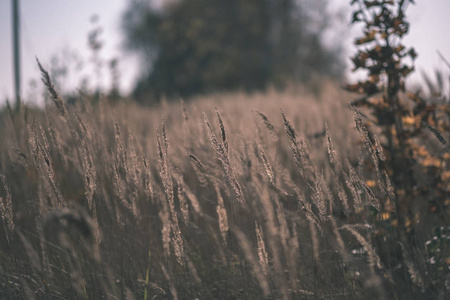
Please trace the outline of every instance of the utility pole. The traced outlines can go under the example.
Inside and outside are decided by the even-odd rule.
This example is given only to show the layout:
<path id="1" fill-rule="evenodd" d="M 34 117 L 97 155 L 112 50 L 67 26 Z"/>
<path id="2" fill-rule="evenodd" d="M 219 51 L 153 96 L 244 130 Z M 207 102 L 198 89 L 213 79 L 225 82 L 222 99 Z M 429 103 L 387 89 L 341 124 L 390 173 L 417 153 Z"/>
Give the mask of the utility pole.
<path id="1" fill-rule="evenodd" d="M 16 108 L 17 110 L 20 106 L 20 97 L 21 99 L 20 92 L 20 47 L 19 24 L 20 26 L 19 19 L 19 0 L 12 0 L 12 10 L 13 44 L 14 66 L 14 81 Z"/>

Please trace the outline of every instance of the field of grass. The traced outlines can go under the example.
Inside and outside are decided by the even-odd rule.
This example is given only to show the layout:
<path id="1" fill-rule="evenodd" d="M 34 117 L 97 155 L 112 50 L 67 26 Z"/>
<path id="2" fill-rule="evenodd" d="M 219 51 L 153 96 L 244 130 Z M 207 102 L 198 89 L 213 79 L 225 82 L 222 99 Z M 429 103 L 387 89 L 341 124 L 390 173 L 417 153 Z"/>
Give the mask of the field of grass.
<path id="1" fill-rule="evenodd" d="M 444 299 L 450 291 L 448 229 L 423 205 L 411 206 L 423 218 L 435 221 L 415 223 L 414 248 L 404 246 L 394 208 L 396 199 L 388 175 L 364 163 L 371 155 L 363 145 L 355 127 L 355 118 L 361 132 L 360 115 L 348 108 L 351 96 L 330 84 L 323 87 L 320 96 L 313 96 L 302 90 L 249 95 L 237 94 L 211 96 L 184 103 L 164 103 L 153 107 L 141 107 L 133 103 L 110 104 L 106 98 L 94 103 L 82 98 L 73 106 L 66 106 L 53 89 L 54 105 L 48 105 L 44 110 L 25 107 L 18 111 L 4 109 L 0 118 L 0 203 L 2 227 L 0 234 L 0 299 Z M 381 161 L 384 151 L 378 146 L 375 151 Z"/>

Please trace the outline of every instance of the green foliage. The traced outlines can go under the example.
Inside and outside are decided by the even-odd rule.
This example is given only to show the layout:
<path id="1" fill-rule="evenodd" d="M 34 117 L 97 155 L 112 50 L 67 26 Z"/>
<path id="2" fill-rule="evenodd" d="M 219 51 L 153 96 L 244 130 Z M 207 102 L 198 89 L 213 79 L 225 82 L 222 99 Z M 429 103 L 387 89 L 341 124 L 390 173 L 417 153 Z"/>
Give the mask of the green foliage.
<path id="1" fill-rule="evenodd" d="M 162 96 L 189 96 L 195 94 L 237 89 L 251 90 L 264 88 L 271 83 L 278 85 L 286 84 L 290 80 L 308 80 L 316 74 L 336 78 L 342 75 L 343 67 L 339 62 L 340 52 L 327 50 L 321 41 L 322 32 L 329 26 L 330 19 L 324 17 L 313 19 L 307 14 L 314 13 L 313 9 L 294 0 L 274 1 L 248 0 L 250 1 L 184 0 L 172 3 L 157 10 L 139 1 L 130 3 L 123 22 L 125 34 L 129 49 L 136 51 L 147 61 L 148 71 L 143 69 L 143 75 L 135 90 L 137 96 L 152 95 L 158 98 Z M 321 6 L 323 10 L 325 5 L 322 0 L 313 7 Z"/>
<path id="2" fill-rule="evenodd" d="M 385 159 L 377 158 L 368 163 L 369 167 L 379 168 L 390 176 L 395 197 L 391 207 L 385 207 L 386 220 L 398 227 L 397 234 L 387 236 L 402 243 L 403 257 L 412 257 L 422 249 L 425 242 L 417 237 L 418 231 L 431 224 L 448 226 L 450 198 L 450 182 L 448 137 L 442 136 L 450 130 L 450 106 L 444 98 L 433 101 L 424 100 L 419 93 L 406 92 L 405 79 L 415 69 L 411 65 L 417 55 L 413 48 L 406 48 L 401 41 L 409 29 L 409 24 L 406 20 L 405 13 L 408 4 L 414 2 L 405 0 L 387 1 L 364 1 L 355 0 L 351 2 L 356 8 L 352 21 L 364 23 L 364 32 L 361 38 L 356 39 L 355 43 L 360 49 L 352 59 L 356 70 L 361 69 L 367 71 L 367 80 L 346 86 L 348 90 L 364 94 L 365 96 L 351 103 L 371 115 L 366 120 L 367 129 L 363 135 L 367 147 L 373 148 L 372 152 L 379 152 L 375 145 L 380 145 L 386 155 Z M 430 272 L 427 285 L 429 289 L 440 280 Z M 443 257 L 450 257 L 450 253 L 447 249 Z M 414 258 L 415 263 L 420 264 L 424 262 Z M 382 184 L 378 176 L 378 184 Z"/>

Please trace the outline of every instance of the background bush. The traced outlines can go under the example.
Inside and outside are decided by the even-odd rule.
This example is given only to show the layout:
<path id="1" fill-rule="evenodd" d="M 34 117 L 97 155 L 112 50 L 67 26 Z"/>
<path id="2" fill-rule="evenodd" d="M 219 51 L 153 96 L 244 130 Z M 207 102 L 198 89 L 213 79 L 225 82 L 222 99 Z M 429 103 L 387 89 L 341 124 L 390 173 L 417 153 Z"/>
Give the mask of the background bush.
<path id="1" fill-rule="evenodd" d="M 324 33 L 331 25 L 336 26 L 337 17 L 327 13 L 327 1 L 296 1 L 292 0 L 274 1 L 226 1 L 185 0 L 175 1 L 160 8 L 156 8 L 144 1 L 131 1 L 123 19 L 124 36 L 129 50 L 138 53 L 144 66 L 142 75 L 135 89 L 134 96 L 142 101 L 147 102 L 166 96 L 179 96 L 186 97 L 196 94 L 235 90 L 261 90 L 270 85 L 282 86 L 292 82 L 304 82 L 318 76 L 324 76 L 335 79 L 342 78 L 344 67 L 342 56 L 342 46 L 337 38 L 333 43 L 324 44 Z"/>

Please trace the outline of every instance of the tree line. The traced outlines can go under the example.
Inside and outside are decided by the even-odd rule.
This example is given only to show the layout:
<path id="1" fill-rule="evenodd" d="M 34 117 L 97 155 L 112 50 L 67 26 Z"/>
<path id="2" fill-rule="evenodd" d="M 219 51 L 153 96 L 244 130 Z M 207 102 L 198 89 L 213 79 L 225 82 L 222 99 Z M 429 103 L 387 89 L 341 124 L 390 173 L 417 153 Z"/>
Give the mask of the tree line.
<path id="1" fill-rule="evenodd" d="M 340 48 L 325 47 L 324 32 L 333 24 L 334 16 L 326 13 L 327 2 L 323 0 L 316 1 L 274 0 L 230 0 L 226 1 L 214 0 L 181 0 L 170 2 L 158 7 L 147 1 L 131 1 L 123 16 L 122 26 L 128 51 L 139 54 L 141 61 L 141 73 L 133 94 L 138 100 L 146 101 L 168 97 L 189 97 L 196 94 L 235 90 L 262 90 L 269 86 L 282 87 L 290 82 L 304 82 L 316 76 L 335 78 L 342 76 L 344 69 Z"/>

